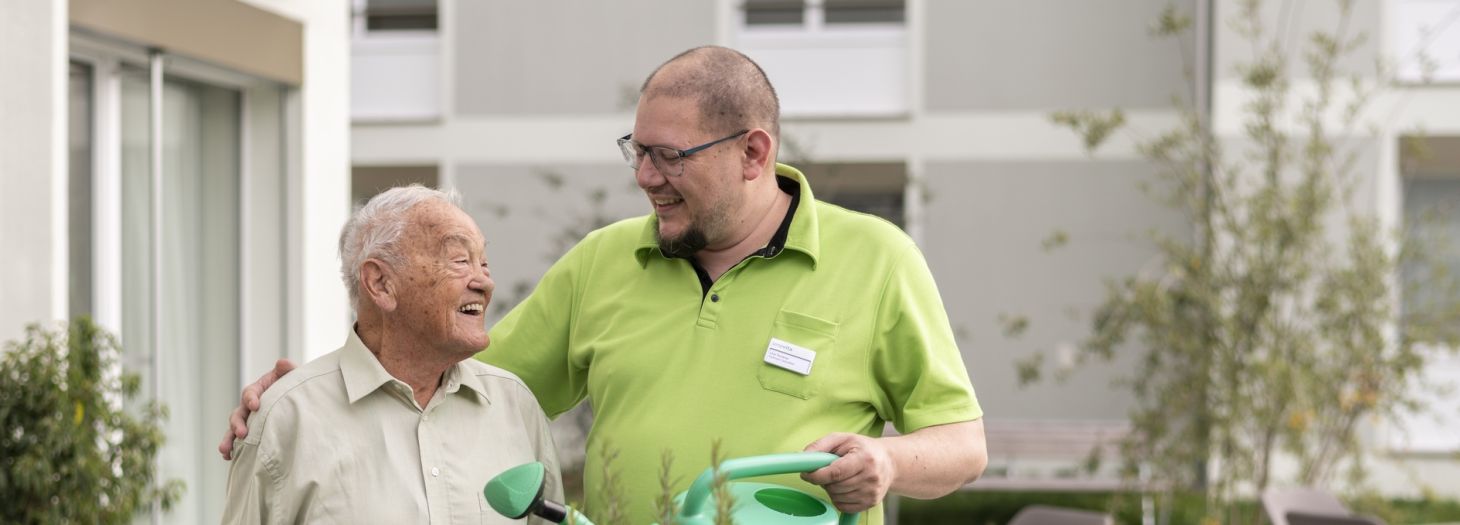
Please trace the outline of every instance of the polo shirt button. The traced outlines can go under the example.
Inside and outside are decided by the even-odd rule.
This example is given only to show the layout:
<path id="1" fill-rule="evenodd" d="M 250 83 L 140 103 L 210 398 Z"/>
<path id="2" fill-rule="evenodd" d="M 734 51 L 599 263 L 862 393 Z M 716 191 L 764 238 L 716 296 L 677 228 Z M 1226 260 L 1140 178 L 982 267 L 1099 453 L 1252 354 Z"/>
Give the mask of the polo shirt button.
<path id="1" fill-rule="evenodd" d="M 440 472 L 438 467 L 433 467 L 431 470 L 431 475 L 434 477 L 439 477 Z"/>
<path id="2" fill-rule="evenodd" d="M 712 294 L 711 297 L 711 301 L 714 302 L 718 302 L 719 298 L 718 294 Z"/>

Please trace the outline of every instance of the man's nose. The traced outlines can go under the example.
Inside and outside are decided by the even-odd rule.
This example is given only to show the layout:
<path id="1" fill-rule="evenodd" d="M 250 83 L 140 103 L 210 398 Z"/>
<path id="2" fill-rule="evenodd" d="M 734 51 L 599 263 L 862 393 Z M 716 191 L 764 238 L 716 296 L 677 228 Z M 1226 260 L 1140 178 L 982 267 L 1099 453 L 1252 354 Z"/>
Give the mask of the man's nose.
<path id="1" fill-rule="evenodd" d="M 645 190 L 661 186 L 665 183 L 665 177 L 647 155 L 642 158 L 635 172 L 636 183 L 640 188 Z"/>
<path id="2" fill-rule="evenodd" d="M 483 291 L 490 294 L 494 286 L 494 282 L 491 277 L 491 273 L 489 267 L 483 265 L 480 272 L 474 276 L 469 285 L 471 289 Z"/>

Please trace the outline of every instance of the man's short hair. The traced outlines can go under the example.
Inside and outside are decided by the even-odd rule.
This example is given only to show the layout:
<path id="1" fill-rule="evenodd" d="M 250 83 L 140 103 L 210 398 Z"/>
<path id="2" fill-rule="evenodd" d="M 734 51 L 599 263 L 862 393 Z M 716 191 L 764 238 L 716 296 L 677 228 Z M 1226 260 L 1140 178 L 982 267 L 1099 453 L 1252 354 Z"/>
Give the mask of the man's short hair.
<path id="1" fill-rule="evenodd" d="M 732 133 L 739 130 L 760 127 L 779 138 L 779 101 L 774 88 L 759 65 L 739 51 L 719 46 L 702 46 L 682 52 L 658 67 L 645 81 L 640 90 L 641 96 L 664 96 L 693 99 L 698 102 L 704 126 L 714 133 Z M 673 68 L 673 74 L 663 79 L 655 79 L 664 68 Z"/>
<path id="2" fill-rule="evenodd" d="M 460 197 L 454 190 L 444 192 L 417 184 L 406 186 L 394 187 L 375 196 L 355 211 L 342 229 L 339 241 L 339 254 L 341 261 L 341 275 L 349 293 L 351 308 L 357 308 L 361 286 L 359 270 L 364 261 L 371 258 L 378 258 L 397 268 L 404 268 L 404 257 L 400 250 L 400 238 L 407 224 L 410 210 L 416 206 L 431 201 L 438 201 L 459 207 Z"/>

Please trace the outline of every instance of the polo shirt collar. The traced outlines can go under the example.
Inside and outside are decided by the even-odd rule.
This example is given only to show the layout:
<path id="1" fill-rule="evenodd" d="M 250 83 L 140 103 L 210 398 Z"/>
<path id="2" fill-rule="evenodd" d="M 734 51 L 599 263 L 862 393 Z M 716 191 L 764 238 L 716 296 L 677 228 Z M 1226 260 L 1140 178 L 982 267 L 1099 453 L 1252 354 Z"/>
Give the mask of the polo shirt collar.
<path id="1" fill-rule="evenodd" d="M 784 249 L 797 251 L 807 255 L 814 270 L 819 256 L 819 228 L 814 210 L 815 199 L 805 175 L 795 168 L 788 165 L 777 163 L 775 173 L 779 177 L 791 179 L 799 185 L 800 192 L 785 243 Z M 659 253 L 657 239 L 657 217 L 650 213 L 635 248 L 635 255 L 641 266 L 646 266 L 650 255 Z"/>
<path id="2" fill-rule="evenodd" d="M 406 384 L 397 379 L 385 370 L 372 351 L 365 346 L 355 331 L 350 329 L 346 343 L 340 354 L 340 367 L 349 403 L 353 403 L 390 383 Z M 459 362 L 446 370 L 441 387 L 445 394 L 454 394 L 463 386 L 474 392 L 484 400 L 488 401 L 486 388 L 476 375 L 467 370 L 464 362 Z"/>

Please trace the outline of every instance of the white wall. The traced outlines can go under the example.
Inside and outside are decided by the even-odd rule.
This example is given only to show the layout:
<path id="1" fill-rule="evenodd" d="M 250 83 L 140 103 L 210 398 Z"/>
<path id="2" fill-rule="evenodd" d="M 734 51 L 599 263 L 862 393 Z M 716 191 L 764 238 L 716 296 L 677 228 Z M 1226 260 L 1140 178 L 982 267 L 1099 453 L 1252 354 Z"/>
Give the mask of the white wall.
<path id="1" fill-rule="evenodd" d="M 308 360 L 334 350 L 343 343 L 350 319 L 347 295 L 339 277 L 339 265 L 336 253 L 339 232 L 350 212 L 349 143 L 350 132 L 349 99 L 350 88 L 349 5 L 345 0 L 298 2 L 286 0 L 244 0 L 253 5 L 296 20 L 304 24 L 304 86 L 291 94 L 289 103 L 299 121 L 300 137 L 292 142 L 291 163 L 298 172 L 289 174 L 289 240 L 288 244 L 290 308 L 292 312 L 289 355 L 297 360 Z"/>
<path id="2" fill-rule="evenodd" d="M 67 2 L 6 2 L 0 12 L 0 62 L 9 78 L 21 80 L 0 82 L 0 245 L 6 248 L 5 262 L 0 268 L 0 342 L 19 338 L 26 323 L 66 317 L 67 235 L 66 93 L 67 85 L 66 36 Z"/>

